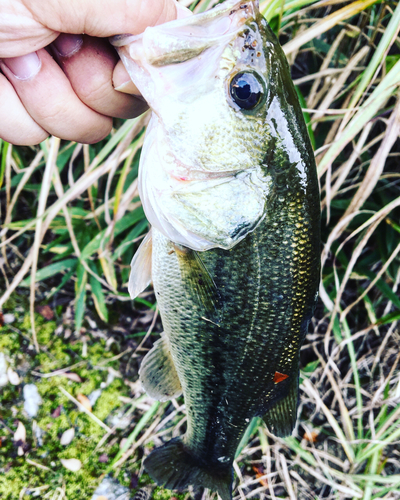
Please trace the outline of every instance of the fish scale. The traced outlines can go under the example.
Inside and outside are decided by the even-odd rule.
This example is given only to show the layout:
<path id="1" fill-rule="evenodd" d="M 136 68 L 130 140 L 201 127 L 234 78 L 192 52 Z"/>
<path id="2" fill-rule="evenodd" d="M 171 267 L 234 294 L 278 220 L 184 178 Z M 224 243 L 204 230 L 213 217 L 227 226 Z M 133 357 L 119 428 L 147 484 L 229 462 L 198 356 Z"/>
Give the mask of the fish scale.
<path id="1" fill-rule="evenodd" d="M 201 318 L 206 314 L 187 291 L 191 287 L 182 283 L 179 259 L 169 240 L 156 231 L 153 237 L 153 278 L 165 331 L 171 342 L 171 351 L 184 392 L 188 418 L 188 428 L 185 441 L 195 456 L 205 463 L 217 463 L 220 456 L 228 456 L 232 462 L 236 448 L 251 417 L 255 414 L 262 415 L 268 408 L 268 395 L 276 388 L 272 381 L 276 371 L 297 377 L 299 347 L 304 338 L 314 302 L 318 273 L 309 274 L 309 270 L 318 267 L 314 241 L 319 229 L 308 222 L 298 223 L 306 206 L 300 207 L 298 193 L 288 191 L 283 202 L 273 192 L 267 204 L 271 212 L 257 229 L 230 251 L 218 249 L 208 251 L 201 255 L 204 265 L 212 277 L 221 297 L 223 316 L 219 327 Z M 218 414 L 218 430 L 214 421 Z M 214 435 L 210 438 L 210 426 Z"/>
<path id="2" fill-rule="evenodd" d="M 152 279 L 164 328 L 163 334 L 143 360 L 139 373 L 144 388 L 153 397 L 165 402 L 183 392 L 187 417 L 186 433 L 155 449 L 144 461 L 144 468 L 157 483 L 173 490 L 191 486 L 215 489 L 224 500 L 231 500 L 234 456 L 247 426 L 254 416 L 262 416 L 270 431 L 277 436 L 288 436 L 295 426 L 298 400 L 299 356 L 315 304 L 319 280 L 320 220 L 319 193 L 314 157 L 287 62 L 279 44 L 265 20 L 258 11 L 256 1 L 228 0 L 209 12 L 146 30 L 144 35 L 129 37 L 126 45 L 118 38 L 119 52 L 135 83 L 154 111 L 141 158 L 139 182 L 144 209 L 153 227 L 132 261 L 130 292 L 134 298 Z"/>

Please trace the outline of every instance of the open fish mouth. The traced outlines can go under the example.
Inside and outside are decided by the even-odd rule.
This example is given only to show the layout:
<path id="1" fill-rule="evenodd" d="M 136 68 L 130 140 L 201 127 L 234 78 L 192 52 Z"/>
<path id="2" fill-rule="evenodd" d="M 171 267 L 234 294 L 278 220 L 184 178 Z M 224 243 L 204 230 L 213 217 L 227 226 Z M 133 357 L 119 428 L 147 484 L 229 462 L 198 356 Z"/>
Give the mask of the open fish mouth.
<path id="1" fill-rule="evenodd" d="M 145 58 L 151 65 L 158 66 L 183 62 L 197 56 L 206 49 L 221 41 L 221 37 L 228 36 L 235 32 L 250 18 L 255 18 L 255 8 L 258 8 L 258 1 L 240 0 L 228 0 L 206 12 L 153 27 L 148 28 L 141 35 L 118 35 L 111 38 L 111 43 L 118 48 L 129 46 L 128 50 L 130 57 L 134 60 Z"/>
<path id="2" fill-rule="evenodd" d="M 243 142 L 242 133 L 253 134 L 255 144 L 263 142 L 252 116 L 246 116 L 232 98 L 230 89 L 239 85 L 238 81 L 243 73 L 252 76 L 252 85 L 257 87 L 254 95 L 263 97 L 259 113 L 263 113 L 267 84 L 264 76 L 266 64 L 257 24 L 259 20 L 256 1 L 229 0 L 207 12 L 146 29 L 140 36 L 125 35 L 114 37 L 113 41 L 132 79 L 153 111 L 141 157 L 139 176 L 139 192 L 148 221 L 173 242 L 201 252 L 215 247 L 230 249 L 257 227 L 264 217 L 265 200 L 269 189 L 269 177 L 260 167 L 263 154 L 261 145 L 251 149 Z"/>
<path id="3" fill-rule="evenodd" d="M 206 58 L 201 57 L 204 52 L 213 48 L 222 48 L 242 30 L 244 24 L 256 16 L 255 7 L 259 2 L 241 0 L 228 0 L 209 11 L 153 27 L 149 27 L 140 35 L 117 35 L 111 39 L 111 43 L 118 48 L 118 52 L 131 77 L 136 83 L 143 96 L 153 110 L 157 113 L 160 101 L 159 96 L 160 91 L 164 93 L 183 88 L 187 90 L 188 86 L 188 78 L 179 79 L 175 75 L 185 74 L 195 81 L 195 77 L 206 72 L 209 77 L 213 71 L 213 60 L 218 60 L 218 55 L 208 53 Z M 174 66 L 170 71 L 161 71 L 164 66 Z M 186 65 L 181 68 L 180 63 L 186 63 L 191 62 L 190 66 Z M 206 69 L 211 66 L 211 72 Z"/>

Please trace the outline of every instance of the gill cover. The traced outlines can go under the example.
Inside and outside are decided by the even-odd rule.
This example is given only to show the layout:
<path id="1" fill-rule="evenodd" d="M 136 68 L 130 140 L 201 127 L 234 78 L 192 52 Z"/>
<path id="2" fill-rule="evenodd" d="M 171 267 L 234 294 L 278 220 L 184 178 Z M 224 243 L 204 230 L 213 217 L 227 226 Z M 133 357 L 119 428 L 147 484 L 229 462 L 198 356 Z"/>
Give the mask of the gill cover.
<path id="1" fill-rule="evenodd" d="M 243 0 L 228 0 L 210 11 L 147 29 L 139 36 L 123 35 L 112 40 L 132 79 L 153 111 L 141 157 L 139 176 L 139 191 L 146 215 L 151 224 L 172 241 L 198 251 L 216 248 L 230 249 L 256 228 L 265 215 L 265 200 L 269 190 L 270 178 L 261 167 L 265 154 L 263 146 L 266 141 L 265 111 L 268 91 L 267 68 L 262 39 L 255 21 L 259 15 L 256 2 Z"/>

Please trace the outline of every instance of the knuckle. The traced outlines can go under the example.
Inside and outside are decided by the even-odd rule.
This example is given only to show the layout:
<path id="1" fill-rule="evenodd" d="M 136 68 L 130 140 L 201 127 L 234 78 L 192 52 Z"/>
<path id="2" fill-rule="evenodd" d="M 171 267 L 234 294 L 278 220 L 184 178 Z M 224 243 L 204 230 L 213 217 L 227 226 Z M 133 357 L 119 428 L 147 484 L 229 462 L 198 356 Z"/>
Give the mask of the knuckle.
<path id="1" fill-rule="evenodd" d="M 81 83 L 79 87 L 75 89 L 77 94 L 83 102 L 90 106 L 103 105 L 107 100 L 109 96 L 112 89 L 110 81 L 104 78 L 104 76 L 100 74 L 92 74 L 87 77 L 84 82 Z"/>

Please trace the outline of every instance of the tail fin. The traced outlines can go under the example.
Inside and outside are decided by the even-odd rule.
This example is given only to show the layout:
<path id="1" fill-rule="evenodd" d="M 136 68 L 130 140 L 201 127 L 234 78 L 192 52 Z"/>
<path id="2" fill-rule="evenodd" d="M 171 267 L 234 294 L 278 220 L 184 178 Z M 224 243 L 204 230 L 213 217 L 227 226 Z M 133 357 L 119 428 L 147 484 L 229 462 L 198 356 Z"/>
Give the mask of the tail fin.
<path id="1" fill-rule="evenodd" d="M 198 462 L 185 448 L 181 438 L 177 438 L 170 441 L 161 447 L 154 450 L 144 461 L 144 467 L 154 481 L 159 485 L 169 489 L 183 489 L 190 485 L 197 487 L 205 487 L 217 492 L 223 500 L 232 500 L 232 492 L 233 470 L 230 464 L 222 466 L 214 465 L 209 468 Z"/>

